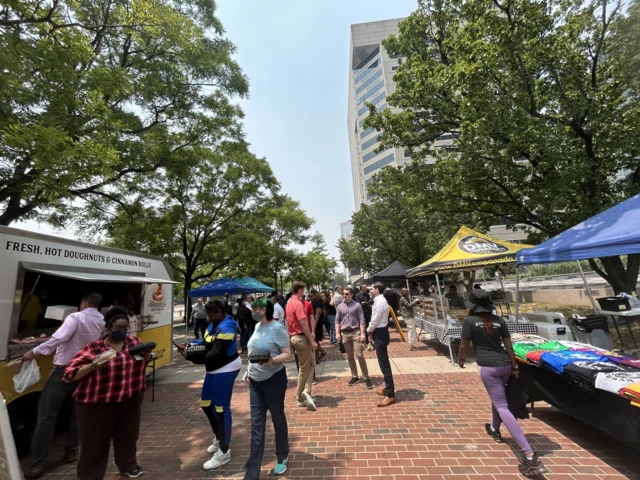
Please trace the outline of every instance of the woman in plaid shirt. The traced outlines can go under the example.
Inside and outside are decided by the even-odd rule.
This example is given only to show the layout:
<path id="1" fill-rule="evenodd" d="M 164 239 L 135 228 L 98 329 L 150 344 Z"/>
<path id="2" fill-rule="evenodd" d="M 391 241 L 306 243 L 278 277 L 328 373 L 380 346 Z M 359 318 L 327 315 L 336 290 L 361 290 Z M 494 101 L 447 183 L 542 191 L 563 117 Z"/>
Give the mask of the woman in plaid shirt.
<path id="1" fill-rule="evenodd" d="M 145 370 L 150 358 L 150 354 L 144 354 L 142 360 L 137 359 L 128 352 L 131 348 L 142 343 L 135 337 L 128 337 L 129 320 L 126 308 L 114 307 L 105 314 L 106 336 L 89 344 L 80 350 L 67 366 L 63 378 L 66 382 L 80 382 L 73 396 L 76 402 L 78 426 L 80 441 L 80 455 L 77 467 L 77 475 L 80 480 L 103 480 L 108 462 L 111 441 L 113 440 L 115 462 L 122 475 L 127 475 L 131 478 L 137 478 L 143 473 L 137 462 L 136 446 L 139 433 L 143 393 L 146 388 Z M 116 352 L 114 357 L 106 361 L 98 356 L 112 350 Z"/>

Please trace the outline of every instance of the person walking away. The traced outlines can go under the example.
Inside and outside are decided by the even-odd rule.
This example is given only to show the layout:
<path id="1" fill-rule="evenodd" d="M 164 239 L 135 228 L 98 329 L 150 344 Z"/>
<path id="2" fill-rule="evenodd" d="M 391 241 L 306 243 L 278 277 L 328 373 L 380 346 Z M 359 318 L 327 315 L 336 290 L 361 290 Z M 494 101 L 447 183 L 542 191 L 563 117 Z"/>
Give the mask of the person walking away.
<path id="1" fill-rule="evenodd" d="M 323 328 L 325 324 L 324 303 L 324 298 L 321 292 L 317 291 L 313 291 L 311 301 L 314 318 L 315 327 L 314 330 L 315 337 L 314 338 L 318 346 L 316 350 L 316 364 L 319 363 L 320 359 L 326 356 L 326 351 L 322 348 L 321 343 L 324 339 Z"/>
<path id="2" fill-rule="evenodd" d="M 313 376 L 315 368 L 315 363 L 314 350 L 318 347 L 311 334 L 311 323 L 308 317 L 301 299 L 304 295 L 306 286 L 303 282 L 297 281 L 292 284 L 293 294 L 286 308 L 286 315 L 291 345 L 299 360 L 299 366 L 297 389 L 297 405 L 300 407 L 306 406 L 307 410 L 312 411 L 316 411 L 316 406 L 311 396 Z"/>
<path id="3" fill-rule="evenodd" d="M 98 310 L 103 297 L 97 293 L 89 293 L 84 296 L 80 304 L 80 311 L 67 316 L 59 328 L 50 339 L 23 355 L 22 361 L 34 361 L 38 356 L 49 355 L 55 351 L 52 370 L 39 397 L 36 427 L 32 438 L 30 455 L 27 461 L 28 467 L 24 473 L 27 479 L 36 479 L 44 474 L 44 463 L 52 445 L 58 416 L 66 402 L 71 399 L 77 385 L 63 382 L 63 374 L 66 367 L 79 350 L 100 337 L 104 329 L 104 317 Z M 70 413 L 63 459 L 66 463 L 73 463 L 78 457 L 79 442 L 75 410 L 71 401 L 72 409 Z"/>
<path id="4" fill-rule="evenodd" d="M 385 286 L 381 283 L 375 283 L 372 288 L 372 294 L 374 298 L 374 303 L 372 311 L 372 319 L 368 329 L 373 338 L 378 363 L 384 379 L 385 387 L 377 390 L 376 393 L 385 398 L 377 404 L 380 407 L 385 407 L 395 403 L 395 392 L 393 376 L 387 349 L 390 339 L 388 330 L 389 306 L 384 296 Z"/>
<path id="5" fill-rule="evenodd" d="M 368 369 L 364 355 L 364 344 L 366 340 L 365 328 L 366 330 L 364 313 L 361 305 L 353 300 L 353 288 L 347 286 L 344 290 L 344 302 L 340 304 L 338 308 L 335 322 L 336 340 L 344 345 L 352 377 L 348 384 L 350 387 L 355 385 L 360 382 L 355 357 L 353 356 L 357 356 L 361 371 L 367 388 L 372 390 L 373 386 L 368 373 Z"/>
<path id="6" fill-rule="evenodd" d="M 465 358 L 468 347 L 472 341 L 481 379 L 492 402 L 492 423 L 485 424 L 486 433 L 498 443 L 503 443 L 500 428 L 502 421 L 522 451 L 525 457 L 519 467 L 522 474 L 526 476 L 537 476 L 548 472 L 527 441 L 516 419 L 509 409 L 505 389 L 510 376 L 518 376 L 518 367 L 507 325 L 503 319 L 493 314 L 494 306 L 487 291 L 475 289 L 470 292 L 468 304 L 470 315 L 464 321 L 462 329 L 462 340 L 459 351 L 458 362 L 460 367 L 464 368 Z"/>
<path id="7" fill-rule="evenodd" d="M 335 317 L 337 312 L 334 303 L 334 298 L 335 294 L 333 289 L 328 289 L 328 295 L 325 299 L 325 309 L 326 315 L 330 325 L 329 336 L 331 345 L 336 345 L 337 343 L 335 337 Z"/>
<path id="8" fill-rule="evenodd" d="M 418 300 L 411 302 L 409 298 L 409 291 L 405 287 L 401 291 L 401 296 L 399 304 L 401 314 L 407 326 L 409 349 L 411 351 L 417 350 L 416 346 L 417 340 L 415 320 L 414 306 L 420 303 L 420 300 Z"/>
<path id="9" fill-rule="evenodd" d="M 203 300 L 202 298 L 198 298 L 196 305 L 193 306 L 191 322 L 194 328 L 194 335 L 196 339 L 200 339 L 199 332 L 201 332 L 203 338 L 204 336 L 206 328 L 206 317 L 207 317 Z"/>
<path id="10" fill-rule="evenodd" d="M 397 319 L 399 312 L 399 305 L 400 295 L 395 289 L 391 288 L 385 288 L 384 296 L 388 304 L 392 309 Z"/>
<path id="11" fill-rule="evenodd" d="M 139 435 L 143 397 L 146 388 L 145 369 L 151 358 L 150 352 L 135 356 L 130 353 L 131 348 L 142 343 L 138 338 L 127 336 L 129 317 L 126 308 L 116 307 L 105 313 L 106 336 L 88 344 L 77 353 L 64 370 L 63 380 L 77 386 L 73 396 L 76 405 L 80 438 L 80 454 L 77 467 L 77 475 L 80 480 L 100 480 L 104 478 L 108 463 L 111 443 L 113 442 L 115 463 L 121 475 L 136 478 L 142 475 L 143 471 L 137 462 L 137 442 Z M 102 361 L 100 356 L 109 353 L 113 356 L 110 360 Z"/>
<path id="12" fill-rule="evenodd" d="M 232 315 L 232 311 L 230 301 L 230 295 L 229 293 L 225 293 L 221 302 L 222 302 L 224 310 L 227 315 Z"/>
<path id="13" fill-rule="evenodd" d="M 232 305 L 232 316 L 237 322 L 238 320 L 238 308 L 241 302 L 241 300 L 239 297 Z"/>
<path id="14" fill-rule="evenodd" d="M 274 429 L 277 461 L 273 474 L 280 475 L 286 472 L 289 451 L 288 432 L 288 426 L 285 411 L 285 395 L 287 387 L 287 378 L 286 369 L 283 362 L 291 360 L 291 352 L 288 333 L 285 329 L 274 317 L 275 305 L 265 299 L 260 299 L 257 308 L 261 316 L 261 321 L 257 326 L 248 346 L 250 356 L 255 351 L 269 351 L 271 357 L 265 362 L 248 364 L 248 380 L 250 387 L 251 425 L 251 444 L 249 457 L 245 465 L 246 472 L 244 480 L 259 480 L 265 444 L 265 430 L 267 418 L 267 410 L 270 414 Z"/>
<path id="15" fill-rule="evenodd" d="M 252 312 L 247 306 L 247 302 L 241 301 L 241 299 L 238 303 L 238 322 L 240 330 L 240 339 L 241 353 L 247 353 L 247 347 L 251 334 L 252 316 Z"/>
<path id="16" fill-rule="evenodd" d="M 364 313 L 365 321 L 365 325 L 367 330 L 371 320 L 372 308 L 371 301 L 371 297 L 367 291 L 367 287 L 363 285 L 360 289 L 359 293 L 356 294 L 355 299 L 357 302 L 361 304 Z M 367 333 L 365 329 L 366 337 L 366 351 L 373 351 L 374 349 L 372 340 L 368 332 Z"/>
<path id="17" fill-rule="evenodd" d="M 242 366 L 241 360 L 238 354 L 236 335 L 238 324 L 227 314 L 221 301 L 209 301 L 205 307 L 209 324 L 204 337 L 204 345 L 207 350 L 205 361 L 206 373 L 201 395 L 201 407 L 209 421 L 215 438 L 206 452 L 214 455 L 202 466 L 206 470 L 211 470 L 231 462 L 230 448 L 232 427 L 231 401 L 234 383 Z"/>

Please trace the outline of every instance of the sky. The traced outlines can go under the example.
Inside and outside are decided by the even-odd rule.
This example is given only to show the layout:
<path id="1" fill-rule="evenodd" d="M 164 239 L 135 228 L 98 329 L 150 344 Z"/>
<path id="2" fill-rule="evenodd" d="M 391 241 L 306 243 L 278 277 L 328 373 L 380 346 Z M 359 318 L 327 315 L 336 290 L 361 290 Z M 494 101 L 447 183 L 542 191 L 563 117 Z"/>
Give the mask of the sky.
<path id="1" fill-rule="evenodd" d="M 245 114 L 245 131 L 253 153 L 268 160 L 285 193 L 300 202 L 301 206 L 315 221 L 313 228 L 325 236 L 329 253 L 335 258 L 339 258 L 337 243 L 340 236 L 340 223 L 350 219 L 354 208 L 347 131 L 347 96 L 348 90 L 350 25 L 408 16 L 416 7 L 416 0 L 328 0 L 320 1 L 286 0 L 218 0 L 218 15 L 224 26 L 228 37 L 237 47 L 237 60 L 250 81 L 250 97 L 240 102 Z M 31 222 L 14 226 L 53 234 L 51 228 Z M 54 232 L 58 235 L 71 236 L 71 232 Z"/>

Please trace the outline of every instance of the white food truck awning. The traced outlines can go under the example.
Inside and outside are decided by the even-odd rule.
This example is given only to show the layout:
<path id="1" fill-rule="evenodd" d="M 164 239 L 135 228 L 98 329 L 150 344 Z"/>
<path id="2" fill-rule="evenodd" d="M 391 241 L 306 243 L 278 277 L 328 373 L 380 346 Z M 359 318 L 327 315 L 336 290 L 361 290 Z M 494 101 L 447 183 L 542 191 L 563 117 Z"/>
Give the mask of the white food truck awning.
<path id="1" fill-rule="evenodd" d="M 124 275 L 104 273 L 94 273 L 48 269 L 34 268 L 29 268 L 28 270 L 39 273 L 78 280 L 83 281 L 108 282 L 121 283 L 145 283 L 150 284 L 154 283 L 165 284 L 175 284 L 179 283 L 171 280 L 143 276 L 131 275 Z"/>

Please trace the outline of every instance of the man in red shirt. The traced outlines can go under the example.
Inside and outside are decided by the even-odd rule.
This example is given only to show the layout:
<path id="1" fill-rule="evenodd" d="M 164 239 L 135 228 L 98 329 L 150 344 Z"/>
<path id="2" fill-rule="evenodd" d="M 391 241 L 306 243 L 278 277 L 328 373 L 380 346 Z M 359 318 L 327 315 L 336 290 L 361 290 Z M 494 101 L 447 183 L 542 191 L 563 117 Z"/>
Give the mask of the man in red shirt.
<path id="1" fill-rule="evenodd" d="M 297 396 L 298 407 L 306 406 L 308 411 L 315 411 L 316 407 L 311 396 L 313 373 L 315 369 L 315 358 L 314 351 L 317 345 L 312 336 L 311 331 L 311 322 L 307 314 L 305 306 L 301 300 L 304 295 L 306 286 L 303 282 L 295 281 L 292 286 L 292 296 L 286 307 L 286 315 L 291 345 L 293 349 L 298 356 L 300 367 L 298 375 Z"/>

